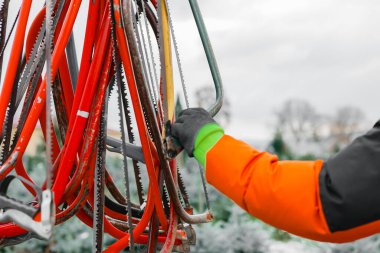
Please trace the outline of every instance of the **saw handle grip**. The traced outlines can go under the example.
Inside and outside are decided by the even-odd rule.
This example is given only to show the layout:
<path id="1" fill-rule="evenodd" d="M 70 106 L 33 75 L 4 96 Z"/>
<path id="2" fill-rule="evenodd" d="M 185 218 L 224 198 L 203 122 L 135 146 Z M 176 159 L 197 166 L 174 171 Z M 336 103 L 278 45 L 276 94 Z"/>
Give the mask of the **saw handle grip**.
<path id="1" fill-rule="evenodd" d="M 32 206 L 28 205 L 25 204 L 17 200 L 6 196 L 0 195 L 0 209 L 2 209 L 4 211 L 11 210 L 9 209 L 17 210 L 23 213 L 24 213 L 30 217 L 33 218 L 36 213 L 37 213 L 38 209 Z M 0 218 L 1 220 L 1 216 Z"/>
<path id="2" fill-rule="evenodd" d="M 3 210 L 3 213 L 10 209 L 18 210 L 19 211 L 33 218 L 36 213 L 37 213 L 38 209 L 38 208 L 26 204 L 20 201 L 15 199 L 8 196 L 7 195 L 8 188 L 12 181 L 16 179 L 22 182 L 23 183 L 28 185 L 33 188 L 36 193 L 37 200 L 41 202 L 41 192 L 39 188 L 34 185 L 29 181 L 22 177 L 20 176 L 10 175 L 6 177 L 0 182 L 0 209 Z"/>

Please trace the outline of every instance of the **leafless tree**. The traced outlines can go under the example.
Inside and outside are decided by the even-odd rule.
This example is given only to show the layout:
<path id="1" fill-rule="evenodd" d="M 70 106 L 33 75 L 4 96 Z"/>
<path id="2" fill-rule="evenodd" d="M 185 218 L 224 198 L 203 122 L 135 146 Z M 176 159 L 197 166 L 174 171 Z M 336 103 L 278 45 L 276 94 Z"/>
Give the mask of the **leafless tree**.
<path id="1" fill-rule="evenodd" d="M 215 89 L 211 87 L 205 86 L 198 89 L 195 94 L 197 102 L 197 106 L 207 109 L 208 108 L 215 102 Z M 227 97 L 225 96 L 224 98 L 223 105 L 219 113 L 216 115 L 215 119 L 223 128 L 227 127 L 230 122 L 231 118 L 231 108 L 230 103 Z"/>
<path id="2" fill-rule="evenodd" d="M 288 136 L 298 142 L 302 140 L 314 140 L 318 138 L 321 119 L 321 117 L 316 111 L 314 107 L 307 101 L 299 99 L 291 99 L 286 101 L 280 109 L 276 111 L 277 123 L 277 129 L 285 135 L 283 136 Z"/>
<path id="3" fill-rule="evenodd" d="M 355 134 L 357 134 L 361 129 L 362 123 L 365 118 L 363 111 L 356 107 L 349 106 L 345 106 L 338 109 L 336 113 L 331 120 L 330 127 L 330 136 L 335 137 L 337 144 L 346 144 L 351 141 Z"/>

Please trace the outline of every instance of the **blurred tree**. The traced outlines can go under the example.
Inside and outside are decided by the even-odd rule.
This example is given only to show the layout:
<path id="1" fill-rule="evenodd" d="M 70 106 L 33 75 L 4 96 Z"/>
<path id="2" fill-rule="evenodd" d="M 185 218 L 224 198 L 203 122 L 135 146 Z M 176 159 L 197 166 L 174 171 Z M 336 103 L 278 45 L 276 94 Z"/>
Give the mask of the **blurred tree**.
<path id="1" fill-rule="evenodd" d="M 312 161 L 316 160 L 317 159 L 316 155 L 315 155 L 311 153 L 307 153 L 307 154 L 302 155 L 298 157 L 297 156 L 297 160 Z"/>
<path id="2" fill-rule="evenodd" d="M 362 128 L 362 124 L 365 118 L 363 111 L 356 107 L 349 106 L 345 106 L 338 109 L 335 114 L 331 119 L 329 128 L 330 132 L 330 136 L 335 139 L 335 146 L 338 151 L 340 146 L 348 144 L 352 139 Z"/>
<path id="3" fill-rule="evenodd" d="M 294 158 L 293 157 L 292 153 L 286 144 L 284 140 L 281 132 L 277 130 L 274 135 L 273 139 L 270 143 L 268 149 L 269 152 L 276 154 L 279 158 L 281 160 L 291 160 Z"/>
<path id="4" fill-rule="evenodd" d="M 184 109 L 182 105 L 181 100 L 179 95 L 177 95 L 175 106 L 175 117 L 177 118 L 180 112 Z"/>
<path id="5" fill-rule="evenodd" d="M 206 109 L 212 106 L 215 101 L 215 89 L 211 87 L 207 86 L 205 86 L 198 89 L 195 94 L 198 108 L 199 107 L 201 107 Z M 229 124 L 231 120 L 231 105 L 228 98 L 225 96 L 223 101 L 223 105 L 221 109 L 217 115 L 213 118 L 224 128 L 226 128 Z"/>
<path id="6" fill-rule="evenodd" d="M 319 128 L 321 124 L 321 116 L 317 113 L 315 109 L 308 101 L 297 99 L 290 99 L 284 103 L 280 110 L 278 110 L 275 114 L 277 118 L 277 129 L 281 132 L 288 137 L 292 139 L 297 143 L 303 140 L 310 140 L 308 139 L 317 140 L 319 137 Z"/>

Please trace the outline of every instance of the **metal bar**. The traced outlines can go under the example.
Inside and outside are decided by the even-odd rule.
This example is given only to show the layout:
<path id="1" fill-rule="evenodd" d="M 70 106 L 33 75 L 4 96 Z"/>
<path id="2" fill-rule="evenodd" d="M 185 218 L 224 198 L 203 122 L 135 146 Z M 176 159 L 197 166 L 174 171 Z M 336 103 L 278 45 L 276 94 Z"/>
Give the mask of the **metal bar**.
<path id="1" fill-rule="evenodd" d="M 67 56 L 69 68 L 69 70 L 74 92 L 76 89 L 76 88 L 78 77 L 78 62 L 76 50 L 75 41 L 73 32 L 72 32 L 69 38 L 69 40 L 66 47 Z"/>
<path id="2" fill-rule="evenodd" d="M 133 144 L 125 143 L 126 149 L 126 155 L 134 160 L 144 163 L 145 163 L 145 159 L 142 150 L 142 148 Z M 108 145 L 114 148 L 115 149 L 108 149 L 112 152 L 122 153 L 121 152 L 122 143 L 121 141 L 109 136 L 107 136 L 106 143 Z"/>
<path id="3" fill-rule="evenodd" d="M 202 16 L 201 12 L 198 5 L 197 0 L 189 0 L 192 11 L 200 36 L 209 65 L 210 69 L 213 79 L 216 91 L 216 101 L 208 110 L 211 115 L 214 116 L 218 113 L 222 105 L 224 95 L 222 81 L 217 63 L 211 44 L 209 38 Z"/>

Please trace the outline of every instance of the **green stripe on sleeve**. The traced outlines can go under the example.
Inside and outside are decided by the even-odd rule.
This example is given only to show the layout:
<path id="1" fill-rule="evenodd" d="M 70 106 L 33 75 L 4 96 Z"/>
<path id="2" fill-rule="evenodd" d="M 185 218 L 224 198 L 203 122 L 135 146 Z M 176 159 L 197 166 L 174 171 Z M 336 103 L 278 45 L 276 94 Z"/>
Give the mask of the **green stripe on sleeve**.
<path id="1" fill-rule="evenodd" d="M 224 134 L 224 130 L 218 124 L 214 123 L 210 123 L 203 126 L 199 131 L 196 138 L 195 142 L 194 155 L 195 157 L 202 166 L 205 167 L 206 161 L 206 156 L 208 151 L 211 150 L 214 145 L 221 139 Z"/>

